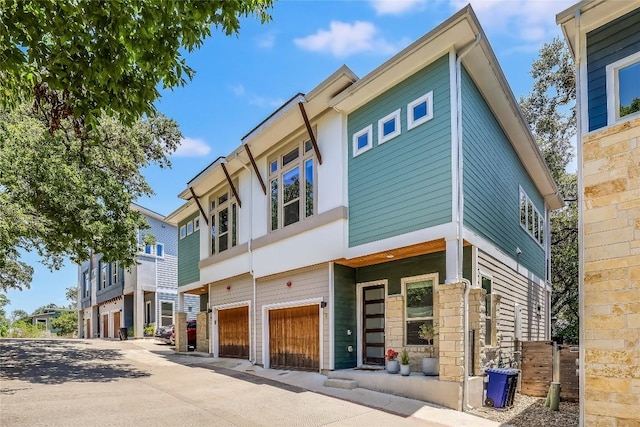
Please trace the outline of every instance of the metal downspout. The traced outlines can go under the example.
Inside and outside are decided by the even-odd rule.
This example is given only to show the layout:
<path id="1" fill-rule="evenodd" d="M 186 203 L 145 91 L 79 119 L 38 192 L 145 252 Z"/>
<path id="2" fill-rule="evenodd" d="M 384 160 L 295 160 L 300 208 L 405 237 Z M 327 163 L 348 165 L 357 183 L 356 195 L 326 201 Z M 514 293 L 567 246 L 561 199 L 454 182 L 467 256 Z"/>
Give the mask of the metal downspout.
<path id="1" fill-rule="evenodd" d="M 469 280 L 463 278 L 463 226 L 464 210 L 463 165 L 463 137 L 461 83 L 461 64 L 462 58 L 474 48 L 481 41 L 482 35 L 477 33 L 475 41 L 461 49 L 457 55 L 455 71 L 456 72 L 457 126 L 458 188 L 458 219 L 457 223 L 458 229 L 458 249 L 457 253 L 459 272 L 458 271 L 459 280 L 465 284 L 463 316 L 463 347 L 464 351 L 463 364 L 463 371 L 464 375 L 463 380 L 462 411 L 473 408 L 467 403 L 468 397 L 468 366 L 469 353 L 468 342 L 469 326 L 468 322 L 469 298 L 469 293 L 471 288 L 471 284 Z"/>

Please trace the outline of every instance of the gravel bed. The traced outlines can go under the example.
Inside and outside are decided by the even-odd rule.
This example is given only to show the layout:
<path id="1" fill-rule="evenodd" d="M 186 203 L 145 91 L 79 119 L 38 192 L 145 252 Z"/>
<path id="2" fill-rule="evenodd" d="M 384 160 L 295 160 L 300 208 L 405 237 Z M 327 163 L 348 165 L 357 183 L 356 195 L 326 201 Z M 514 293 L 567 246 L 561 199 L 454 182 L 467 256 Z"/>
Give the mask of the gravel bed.
<path id="1" fill-rule="evenodd" d="M 495 421 L 518 427 L 536 427 L 540 426 L 549 427 L 577 427 L 579 419 L 579 406 L 577 402 L 560 402 L 560 406 L 559 411 L 552 411 L 544 405 L 546 399 L 522 395 L 518 393 L 515 396 L 513 406 L 505 409 L 490 408 L 488 407 L 477 408 L 468 412 Z"/>

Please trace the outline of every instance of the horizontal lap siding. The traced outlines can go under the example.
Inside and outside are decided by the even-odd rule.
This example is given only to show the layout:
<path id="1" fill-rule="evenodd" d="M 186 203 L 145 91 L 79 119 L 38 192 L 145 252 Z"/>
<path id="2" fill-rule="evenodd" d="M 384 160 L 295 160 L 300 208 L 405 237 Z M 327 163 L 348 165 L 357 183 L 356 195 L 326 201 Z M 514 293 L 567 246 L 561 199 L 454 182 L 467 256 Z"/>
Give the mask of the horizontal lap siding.
<path id="1" fill-rule="evenodd" d="M 252 277 L 248 276 L 227 280 L 213 284 L 211 284 L 209 291 L 209 299 L 211 307 L 225 304 L 230 304 L 247 301 L 251 301 L 253 297 Z M 230 287 L 229 291 L 226 287 Z"/>
<path id="2" fill-rule="evenodd" d="M 522 340 L 527 341 L 545 340 L 546 321 L 547 317 L 546 308 L 547 291 L 540 286 L 479 249 L 478 254 L 478 269 L 483 273 L 490 275 L 492 280 L 492 293 L 501 296 L 498 315 L 497 331 L 501 338 L 501 349 L 512 355 L 515 335 L 515 316 L 514 304 L 519 303 L 522 308 Z M 540 316 L 537 315 L 537 305 L 541 307 Z"/>
<path id="3" fill-rule="evenodd" d="M 448 54 L 421 70 L 352 113 L 348 117 L 349 195 L 349 246 L 355 246 L 449 222 L 451 221 L 451 135 Z M 411 130 L 407 130 L 407 104 L 426 94 L 433 90 L 433 119 Z M 397 110 L 401 109 L 400 120 L 401 134 L 378 146 L 378 120 Z M 363 129 L 369 125 L 373 127 L 373 148 L 354 158 L 352 142 L 353 134 Z"/>
<path id="4" fill-rule="evenodd" d="M 639 51 L 640 47 L 640 8 L 598 28 L 587 34 L 587 59 L 588 95 L 589 132 L 607 126 L 606 70 L 606 66 Z"/>
<path id="5" fill-rule="evenodd" d="M 195 232 L 182 239 L 179 238 L 179 231 L 181 226 L 199 216 L 199 212 L 197 212 L 178 224 L 178 286 L 186 285 L 200 280 L 200 273 L 198 265 L 200 258 L 200 232 Z"/>
<path id="6" fill-rule="evenodd" d="M 504 132 L 467 72 L 463 68 L 462 89 L 462 96 L 464 171 L 464 224 L 497 246 L 505 253 L 515 259 L 517 247 L 523 251 L 517 260 L 540 277 L 545 277 L 545 250 L 520 226 L 519 193 L 519 185 L 523 188 L 536 207 L 539 213 L 544 214 L 543 200 L 518 157 Z"/>
<path id="7" fill-rule="evenodd" d="M 264 360 L 262 352 L 263 340 L 263 305 L 285 303 L 315 298 L 321 298 L 325 301 L 329 302 L 329 265 L 323 265 L 315 269 L 286 273 L 273 277 L 258 280 L 257 287 L 257 342 L 257 362 L 263 364 Z M 322 356 L 323 362 L 321 369 L 329 369 L 329 328 L 328 307 L 321 310 L 324 316 L 322 320 L 323 324 L 322 338 L 323 352 Z M 286 285 L 290 280 L 291 286 Z"/>

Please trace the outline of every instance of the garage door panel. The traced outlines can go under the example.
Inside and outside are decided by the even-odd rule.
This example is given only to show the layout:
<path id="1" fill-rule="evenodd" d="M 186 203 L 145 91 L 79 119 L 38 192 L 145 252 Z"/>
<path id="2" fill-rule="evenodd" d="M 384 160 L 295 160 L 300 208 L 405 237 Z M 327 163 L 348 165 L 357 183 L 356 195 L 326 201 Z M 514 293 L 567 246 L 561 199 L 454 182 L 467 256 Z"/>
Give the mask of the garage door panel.
<path id="1" fill-rule="evenodd" d="M 269 310 L 269 317 L 270 365 L 274 368 L 309 370 L 319 371 L 320 338 L 319 325 L 319 310 L 317 305 L 304 306 L 283 309 Z"/>
<path id="2" fill-rule="evenodd" d="M 249 358 L 249 328 L 248 305 L 243 307 L 221 310 L 218 311 L 218 331 L 219 347 L 218 351 L 220 357 L 241 358 Z"/>

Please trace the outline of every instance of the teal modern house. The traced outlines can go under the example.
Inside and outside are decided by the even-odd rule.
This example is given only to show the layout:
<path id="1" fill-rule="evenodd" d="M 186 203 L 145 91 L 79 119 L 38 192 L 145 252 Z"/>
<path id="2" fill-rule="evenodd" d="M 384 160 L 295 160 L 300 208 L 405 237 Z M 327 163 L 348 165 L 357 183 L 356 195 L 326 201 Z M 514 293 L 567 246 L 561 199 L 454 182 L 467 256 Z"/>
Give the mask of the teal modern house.
<path id="1" fill-rule="evenodd" d="M 517 365 L 517 341 L 550 338 L 549 213 L 563 202 L 471 7 L 466 7 L 361 79 L 344 66 L 306 94 L 298 94 L 247 134 L 234 152 L 218 159 L 192 179 L 180 196 L 186 203 L 167 218 L 179 227 L 178 295 L 198 294 L 211 315 L 209 351 L 217 356 L 246 358 L 265 367 L 322 371 L 336 378 L 349 378 L 354 368 L 373 369 L 384 367 L 386 350 L 406 348 L 410 354 L 412 371 L 422 377 L 422 358 L 433 354 L 439 359 L 434 382 L 400 393 L 462 410 L 464 402 L 481 404 L 483 367 Z M 433 326 L 439 334 L 427 340 L 419 330 Z"/>

